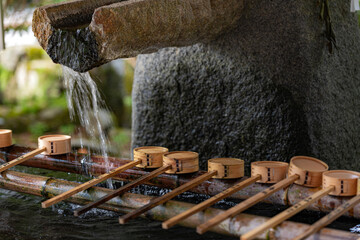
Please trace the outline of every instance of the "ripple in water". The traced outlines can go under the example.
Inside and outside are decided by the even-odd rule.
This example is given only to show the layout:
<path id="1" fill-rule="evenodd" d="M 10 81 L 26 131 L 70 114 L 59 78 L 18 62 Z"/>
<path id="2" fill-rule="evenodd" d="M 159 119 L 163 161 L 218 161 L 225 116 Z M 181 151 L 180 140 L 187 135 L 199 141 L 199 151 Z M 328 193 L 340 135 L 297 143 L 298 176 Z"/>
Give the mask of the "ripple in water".
<path id="1" fill-rule="evenodd" d="M 359 224 L 355 226 L 350 229 L 351 232 L 360 234 L 360 224 Z"/>
<path id="2" fill-rule="evenodd" d="M 106 122 L 107 127 L 113 124 L 110 118 L 104 118 L 104 116 L 110 116 L 109 111 L 99 92 L 96 84 L 93 80 L 88 72 L 82 73 L 77 72 L 63 65 L 63 73 L 67 96 L 67 102 L 71 120 L 78 118 L 81 125 L 86 131 L 92 142 L 98 142 L 100 147 L 100 153 L 104 158 L 108 172 L 110 168 L 108 158 L 108 149 L 110 143 L 103 130 L 104 129 L 102 125 Z M 110 178 L 107 182 L 111 188 L 113 188 L 111 180 Z M 80 140 L 82 148 L 83 146 L 82 136 Z"/>

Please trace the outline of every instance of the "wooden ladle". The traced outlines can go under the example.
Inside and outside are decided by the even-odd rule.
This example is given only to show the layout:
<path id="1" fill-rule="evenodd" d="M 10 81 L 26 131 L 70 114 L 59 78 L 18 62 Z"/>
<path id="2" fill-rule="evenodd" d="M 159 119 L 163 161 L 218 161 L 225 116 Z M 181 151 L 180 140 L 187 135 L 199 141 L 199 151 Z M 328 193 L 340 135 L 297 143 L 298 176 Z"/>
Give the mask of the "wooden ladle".
<path id="1" fill-rule="evenodd" d="M 168 165 L 163 166 L 163 154 L 167 153 L 168 149 L 163 147 L 151 146 L 146 146 L 144 147 L 138 147 L 133 150 L 134 156 L 135 161 L 139 160 L 142 162 L 136 166 L 142 168 L 159 168 L 150 173 L 138 179 L 127 184 L 120 188 L 115 190 L 111 193 L 74 211 L 74 215 L 78 216 L 88 211 L 93 208 L 98 206 L 125 192 L 126 192 L 135 187 L 150 180 L 151 179 L 163 173 L 172 167 Z"/>
<path id="2" fill-rule="evenodd" d="M 4 164 L 0 166 L 0 173 L 31 158 L 41 153 L 47 155 L 59 155 L 69 153 L 71 150 L 71 137 L 67 135 L 46 135 L 38 138 L 38 148 L 24 155 Z M 8 144 L 12 141 L 10 139 L 9 141 L 9 136 L 8 134 L 3 142 Z"/>
<path id="3" fill-rule="evenodd" d="M 301 201 L 297 203 L 288 209 L 277 215 L 266 222 L 260 226 L 249 232 L 245 234 L 240 238 L 243 240 L 254 239 L 258 235 L 262 233 L 268 229 L 276 226 L 287 219 L 293 216 L 307 207 L 322 197 L 328 194 L 335 196 L 353 196 L 357 194 L 357 185 L 358 179 L 360 175 L 356 172 L 344 170 L 335 170 L 323 173 L 322 190 L 321 190 Z"/>
<path id="4" fill-rule="evenodd" d="M 169 151 L 165 148 L 159 147 L 151 147 L 146 151 L 149 153 L 144 152 L 143 149 L 139 150 L 139 154 L 136 150 L 135 160 L 122 166 L 112 170 L 78 186 L 70 190 L 52 198 L 46 201 L 42 202 L 42 207 L 46 208 L 66 199 L 72 196 L 77 193 L 87 189 L 116 175 L 133 167 L 137 165 L 140 166 L 154 167 L 158 166 L 159 162 L 159 158 L 157 153 L 160 153 L 160 160 L 163 153 Z M 88 205 L 74 212 L 76 216 L 80 214 L 87 211 L 96 205 L 102 204 L 99 201 L 105 201 L 105 199 L 101 199 L 96 202 L 96 204 Z M 161 173 L 158 173 L 167 169 L 163 168 L 159 171 L 158 171 L 152 175 L 153 177 Z M 122 192 L 118 191 L 117 193 L 119 194 Z"/>
<path id="5" fill-rule="evenodd" d="M 119 223 L 123 224 L 130 220 L 163 203 L 164 203 L 178 195 L 196 186 L 209 179 L 217 174 L 216 170 L 206 173 L 181 186 L 162 196 L 153 199 L 147 204 L 142 207 L 135 210 L 119 218 Z M 163 159 L 163 165 L 169 165 L 172 167 L 165 172 L 171 174 L 175 174 L 192 173 L 198 171 L 199 167 L 198 162 L 198 153 L 193 152 L 181 151 L 171 152 L 164 154 Z"/>
<path id="6" fill-rule="evenodd" d="M 179 222 L 191 216 L 196 213 L 205 209 L 219 201 L 247 186 L 260 179 L 260 175 L 256 177 L 253 177 L 241 182 L 230 188 L 197 205 L 178 215 L 164 222 L 162 226 L 165 230 L 175 225 Z M 217 174 L 211 178 L 225 179 L 229 179 L 240 178 L 244 176 L 244 161 L 240 159 L 232 158 L 216 158 L 208 160 L 208 172 L 217 171 Z"/>
<path id="7" fill-rule="evenodd" d="M 0 129 L 0 148 L 8 147 L 12 145 L 12 131 L 8 129 Z"/>
<path id="8" fill-rule="evenodd" d="M 252 169 L 251 174 L 253 176 L 260 175 L 261 179 L 257 182 L 268 183 L 272 183 L 277 182 L 277 183 L 253 196 L 202 224 L 197 227 L 197 231 L 200 235 L 204 233 L 214 226 L 220 223 L 229 217 L 233 217 L 247 209 L 283 188 L 288 187 L 293 182 L 311 187 L 321 186 L 321 174 L 328 169 L 328 165 L 318 159 L 302 156 L 292 157 L 290 163 L 289 174 L 288 178 L 285 178 L 288 164 L 283 162 L 275 162 L 271 161 L 255 162 L 251 164 Z"/>
<path id="9" fill-rule="evenodd" d="M 304 239 L 320 230 L 334 221 L 352 208 L 357 204 L 360 203 L 360 192 L 358 187 L 357 195 L 344 203 L 331 212 L 330 213 L 311 225 L 307 230 L 300 235 L 294 238 L 293 240 L 299 240 Z M 360 187 L 360 173 L 351 171 L 335 170 L 333 171 L 329 171 L 324 173 L 322 178 L 327 179 L 326 184 L 332 183 L 338 185 L 339 185 L 339 179 L 335 183 L 330 179 L 336 175 L 341 179 L 347 179 L 347 181 L 342 183 L 343 195 L 346 188 L 347 196 L 351 196 L 357 191 L 353 188 L 357 186 Z M 339 189 L 341 195 L 341 180 L 340 181 L 340 189 L 339 187 L 334 191 L 329 193 L 329 195 L 335 195 L 339 194 Z M 339 176 L 340 173 L 343 176 Z"/>

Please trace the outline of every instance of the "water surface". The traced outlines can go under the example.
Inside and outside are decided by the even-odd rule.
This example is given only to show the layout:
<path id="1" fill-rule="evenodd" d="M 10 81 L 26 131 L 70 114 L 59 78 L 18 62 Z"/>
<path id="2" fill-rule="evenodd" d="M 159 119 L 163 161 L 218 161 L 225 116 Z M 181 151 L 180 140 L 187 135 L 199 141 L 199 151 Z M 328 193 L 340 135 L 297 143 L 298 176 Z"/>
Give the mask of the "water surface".
<path id="1" fill-rule="evenodd" d="M 195 229 L 179 227 L 175 227 L 169 230 L 162 230 L 160 222 L 143 219 L 136 219 L 124 225 L 118 224 L 118 218 L 119 214 L 108 211 L 96 209 L 91 211 L 84 216 L 79 218 L 73 216 L 73 210 L 80 206 L 73 204 L 64 203 L 58 204 L 54 208 L 42 209 L 40 205 L 43 198 L 29 195 L 22 194 L 7 190 L 0 189 L 0 240 L 10 240 L 14 239 L 21 240 L 44 239 L 42 240 L 52 239 L 56 240 L 65 239 L 80 239 L 93 240 L 106 239 L 141 240 L 145 239 L 160 240 L 168 239 L 175 240 L 191 239 L 198 240 L 205 240 L 236 239 L 212 233 L 203 236 L 196 234 Z"/>

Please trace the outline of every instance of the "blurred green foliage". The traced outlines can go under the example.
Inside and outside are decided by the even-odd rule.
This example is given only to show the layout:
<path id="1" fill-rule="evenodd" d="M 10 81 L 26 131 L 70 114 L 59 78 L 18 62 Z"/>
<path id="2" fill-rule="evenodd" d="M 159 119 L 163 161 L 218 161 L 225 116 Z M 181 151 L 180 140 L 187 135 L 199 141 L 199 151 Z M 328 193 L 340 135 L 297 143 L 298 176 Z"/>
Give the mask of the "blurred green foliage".
<path id="1" fill-rule="evenodd" d="M 36 136 L 41 136 L 45 134 L 48 130 L 48 126 L 44 123 L 40 122 L 36 122 L 30 125 L 29 126 L 29 130 L 31 134 L 33 137 L 34 138 L 38 137 Z"/>
<path id="2" fill-rule="evenodd" d="M 70 123 L 71 124 L 67 124 L 60 126 L 60 129 L 61 133 L 68 135 L 72 135 L 74 132 L 76 127 L 75 125 Z"/>
<path id="3" fill-rule="evenodd" d="M 124 104 L 126 107 L 131 109 L 132 107 L 132 97 L 130 96 L 125 96 L 124 99 Z"/>
<path id="4" fill-rule="evenodd" d="M 129 96 L 131 95 L 132 91 L 133 82 L 134 72 L 134 66 L 129 63 L 130 62 L 124 61 L 124 71 L 125 73 L 123 77 L 124 79 L 125 94 Z"/>
<path id="5" fill-rule="evenodd" d="M 10 79 L 13 75 L 13 72 L 5 68 L 1 65 L 0 66 L 0 92 L 4 91 L 4 90 L 8 83 Z M 1 96 L 0 98 L 0 104 L 2 101 Z"/>
<path id="6" fill-rule="evenodd" d="M 127 132 L 119 130 L 117 131 L 116 132 L 112 138 L 114 142 L 118 145 L 120 145 L 120 146 L 125 144 L 129 142 L 130 141 L 130 137 L 128 133 L 127 135 Z"/>
<path id="7" fill-rule="evenodd" d="M 29 47 L 30 48 L 26 48 L 26 54 L 29 61 L 40 59 L 46 58 L 47 57 L 45 51 L 42 49 L 41 48 Z"/>
<path id="8" fill-rule="evenodd" d="M 70 123 L 68 116 L 66 97 L 64 91 L 61 80 L 62 74 L 58 65 L 53 64 L 43 49 L 37 46 L 28 46 L 26 47 L 21 46 L 13 48 L 6 49 L 9 58 L 2 59 L 2 66 L 0 63 L 0 104 L 0 118 L 3 118 L 5 123 L 3 127 L 11 128 L 16 133 L 27 131 L 33 136 L 36 137 L 48 131 L 56 131 L 61 125 Z M 57 116 L 62 117 L 61 122 L 57 121 Z M 13 63 L 8 66 L 9 61 Z M 14 69 L 8 67 L 13 65 Z M 66 131 L 69 132 L 69 127 Z"/>
<path id="9" fill-rule="evenodd" d="M 69 0 L 5 0 L 5 6 L 8 7 L 12 7 L 16 9 L 23 9 L 29 7 L 36 7 L 51 4 L 68 1 Z"/>

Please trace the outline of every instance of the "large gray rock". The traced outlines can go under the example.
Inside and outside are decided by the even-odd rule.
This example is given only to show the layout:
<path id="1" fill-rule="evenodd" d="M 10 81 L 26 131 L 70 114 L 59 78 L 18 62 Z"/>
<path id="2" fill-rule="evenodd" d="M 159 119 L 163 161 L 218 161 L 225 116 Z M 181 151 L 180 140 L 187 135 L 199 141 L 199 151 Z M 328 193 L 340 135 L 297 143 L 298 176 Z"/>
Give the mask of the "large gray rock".
<path id="1" fill-rule="evenodd" d="M 272 160 L 289 161 L 291 156 L 302 154 L 317 157 L 327 162 L 332 169 L 341 168 L 360 170 L 360 163 L 356 161 L 360 154 L 360 83 L 360 34 L 355 14 L 349 12 L 350 1 L 336 0 L 330 2 L 331 18 L 338 48 L 330 54 L 325 31 L 325 22 L 319 18 L 320 6 L 317 1 L 254 0 L 246 2 L 243 14 L 235 30 L 207 44 L 198 44 L 190 47 L 162 49 L 157 53 L 139 56 L 136 69 L 133 96 L 133 147 L 144 145 L 160 145 L 168 147 L 172 150 L 190 150 L 199 152 L 203 169 L 206 165 L 206 160 L 212 157 L 238 157 L 246 160 L 247 167 L 252 160 Z"/>

